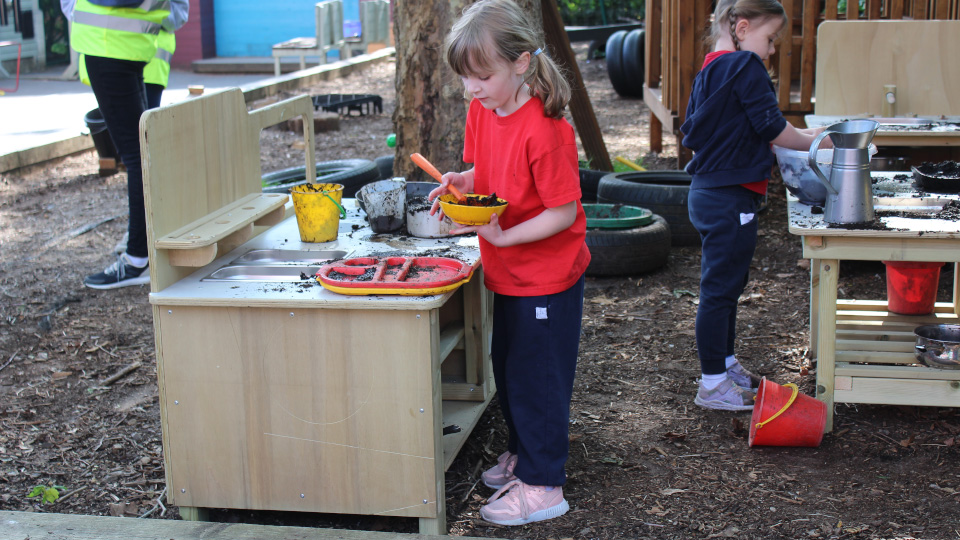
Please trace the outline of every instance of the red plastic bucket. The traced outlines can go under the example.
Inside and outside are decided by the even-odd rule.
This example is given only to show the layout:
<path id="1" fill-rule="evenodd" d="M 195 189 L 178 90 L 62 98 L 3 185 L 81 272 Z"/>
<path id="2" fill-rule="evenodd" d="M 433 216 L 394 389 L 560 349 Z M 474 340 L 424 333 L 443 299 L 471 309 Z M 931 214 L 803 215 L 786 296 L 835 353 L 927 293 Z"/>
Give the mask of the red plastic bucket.
<path id="1" fill-rule="evenodd" d="M 886 266 L 886 271 L 888 310 L 894 313 L 910 315 L 917 315 L 928 314 L 934 311 L 940 272 L 943 262 L 887 261 L 882 261 Z"/>
<path id="2" fill-rule="evenodd" d="M 749 432 L 749 446 L 779 446 L 818 447 L 822 439 L 827 415 L 826 403 L 799 392 L 797 386 L 792 384 L 782 386 L 767 380 L 764 376 L 757 391 Z"/>

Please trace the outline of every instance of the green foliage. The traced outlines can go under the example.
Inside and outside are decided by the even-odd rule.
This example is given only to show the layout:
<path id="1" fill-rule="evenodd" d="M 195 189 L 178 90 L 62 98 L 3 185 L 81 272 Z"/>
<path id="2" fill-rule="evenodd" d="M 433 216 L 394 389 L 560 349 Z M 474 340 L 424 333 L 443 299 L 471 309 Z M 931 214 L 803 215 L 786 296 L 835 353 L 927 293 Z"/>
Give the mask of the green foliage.
<path id="1" fill-rule="evenodd" d="M 846 13 L 847 9 L 847 0 L 840 0 L 838 3 L 838 13 Z M 865 0 L 858 0 L 858 10 L 861 15 L 865 10 Z"/>
<path id="2" fill-rule="evenodd" d="M 565 25 L 572 26 L 592 26 L 623 23 L 637 22 L 645 17 L 645 0 L 557 0 L 562 19 Z"/>
<path id="3" fill-rule="evenodd" d="M 44 504 L 51 504 L 57 501 L 60 497 L 60 491 L 67 489 L 62 486 L 46 486 L 41 484 L 34 487 L 27 497 L 30 498 L 37 498 L 39 497 Z"/>

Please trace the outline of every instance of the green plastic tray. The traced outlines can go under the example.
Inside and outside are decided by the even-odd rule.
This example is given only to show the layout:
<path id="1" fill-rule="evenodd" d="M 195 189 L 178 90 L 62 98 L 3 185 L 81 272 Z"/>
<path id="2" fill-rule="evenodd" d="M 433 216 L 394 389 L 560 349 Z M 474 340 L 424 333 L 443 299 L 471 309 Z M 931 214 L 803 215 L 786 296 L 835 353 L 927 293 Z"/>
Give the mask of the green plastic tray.
<path id="1" fill-rule="evenodd" d="M 586 224 L 588 228 L 614 229 L 623 229 L 644 226 L 650 224 L 653 220 L 653 214 L 650 210 L 634 206 L 614 204 L 582 204 L 586 217 Z"/>

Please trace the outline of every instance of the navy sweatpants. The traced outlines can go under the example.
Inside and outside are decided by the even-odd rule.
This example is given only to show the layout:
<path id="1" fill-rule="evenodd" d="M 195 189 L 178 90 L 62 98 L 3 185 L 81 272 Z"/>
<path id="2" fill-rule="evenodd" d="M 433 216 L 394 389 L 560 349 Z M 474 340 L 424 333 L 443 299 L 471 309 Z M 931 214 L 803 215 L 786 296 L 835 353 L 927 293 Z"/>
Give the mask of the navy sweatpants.
<path id="1" fill-rule="evenodd" d="M 757 244 L 759 195 L 740 186 L 691 190 L 688 197 L 688 210 L 691 221 L 700 234 L 702 241 L 700 294 L 695 326 L 696 341 L 702 373 L 711 375 L 725 373 L 725 357 L 734 354 L 738 300 L 747 283 L 750 264 Z"/>
<path id="2" fill-rule="evenodd" d="M 544 296 L 520 297 L 495 294 L 492 348 L 492 365 L 499 401 L 509 432 L 508 451 L 519 455 L 514 474 L 528 485 L 562 486 L 566 480 L 564 467 L 568 456 L 568 435 L 569 413 L 579 347 L 583 302 L 584 280 L 583 275 L 571 288 L 559 293 Z"/>

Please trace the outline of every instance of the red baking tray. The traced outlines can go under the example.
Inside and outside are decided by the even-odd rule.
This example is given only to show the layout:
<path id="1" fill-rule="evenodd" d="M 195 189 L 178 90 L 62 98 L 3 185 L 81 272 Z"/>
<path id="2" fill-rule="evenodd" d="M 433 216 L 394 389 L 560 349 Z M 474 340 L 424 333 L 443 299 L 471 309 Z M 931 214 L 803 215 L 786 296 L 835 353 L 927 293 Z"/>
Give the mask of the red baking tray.
<path id="1" fill-rule="evenodd" d="M 440 294 L 454 289 L 467 282 L 472 274 L 473 266 L 456 259 L 444 257 L 418 257 L 396 256 L 394 257 L 363 257 L 347 259 L 325 264 L 321 266 L 316 275 L 317 280 L 327 289 L 343 294 L 364 295 L 374 294 L 425 295 Z"/>

